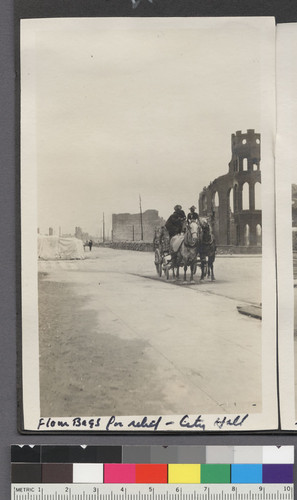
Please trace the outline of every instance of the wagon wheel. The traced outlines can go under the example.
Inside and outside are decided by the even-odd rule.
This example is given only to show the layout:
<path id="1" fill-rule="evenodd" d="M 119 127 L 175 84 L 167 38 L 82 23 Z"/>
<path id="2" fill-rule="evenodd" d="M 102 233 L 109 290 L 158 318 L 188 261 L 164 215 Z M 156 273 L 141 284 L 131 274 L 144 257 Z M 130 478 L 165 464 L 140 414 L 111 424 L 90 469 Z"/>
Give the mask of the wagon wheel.
<path id="1" fill-rule="evenodd" d="M 162 258 L 159 249 L 156 249 L 155 252 L 155 264 L 157 273 L 161 278 L 162 274 Z"/>

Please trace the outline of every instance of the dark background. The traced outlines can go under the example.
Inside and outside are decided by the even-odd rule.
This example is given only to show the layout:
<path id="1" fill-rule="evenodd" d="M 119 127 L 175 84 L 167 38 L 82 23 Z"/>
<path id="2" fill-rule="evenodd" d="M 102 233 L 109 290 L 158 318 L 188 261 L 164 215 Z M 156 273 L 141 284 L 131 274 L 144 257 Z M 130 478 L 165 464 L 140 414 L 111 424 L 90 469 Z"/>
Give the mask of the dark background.
<path id="1" fill-rule="evenodd" d="M 148 16 L 178 16 L 182 17 L 195 16 L 274 16 L 277 23 L 284 22 L 296 22 L 297 18 L 297 8 L 295 0 L 227 0 L 154 0 L 153 5 L 147 0 L 142 0 L 136 9 L 132 9 L 132 5 L 131 0 L 23 0 L 17 0 L 16 5 L 21 17 L 59 17 L 64 16 L 73 17 L 82 16 L 86 17 L 90 16 L 129 16 L 133 17 Z"/>
<path id="2" fill-rule="evenodd" d="M 133 17 L 150 16 L 274 16 L 277 23 L 297 22 L 297 0 L 155 0 L 153 5 L 147 0 L 142 0 L 138 7 L 133 10 L 131 0 L 27 0 L 17 1 L 14 8 L 12 0 L 0 0 L 0 166 L 1 170 L 0 191 L 0 364 L 0 500 L 8 500 L 10 496 L 10 444 L 38 444 L 149 444 L 254 445 L 266 445 L 297 444 L 297 434 L 283 433 L 237 435 L 158 435 L 140 436 L 135 434 L 127 436 L 115 435 L 20 435 L 17 430 L 17 362 L 16 348 L 20 322 L 19 300 L 20 278 L 20 259 L 18 173 L 15 133 L 16 126 L 15 111 L 19 100 L 15 99 L 16 73 L 14 49 L 18 42 L 18 18 L 42 17 L 81 16 L 129 16 Z"/>

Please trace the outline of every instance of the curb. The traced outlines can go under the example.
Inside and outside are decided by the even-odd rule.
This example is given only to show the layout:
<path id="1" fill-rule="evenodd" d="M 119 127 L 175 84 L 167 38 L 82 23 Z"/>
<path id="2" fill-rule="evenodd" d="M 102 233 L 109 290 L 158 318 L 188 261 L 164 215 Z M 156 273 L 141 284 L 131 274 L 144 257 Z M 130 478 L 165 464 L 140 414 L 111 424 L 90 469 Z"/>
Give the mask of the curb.
<path id="1" fill-rule="evenodd" d="M 239 313 L 256 319 L 262 320 L 262 308 L 261 306 L 251 305 L 247 305 L 245 306 L 237 306 L 237 309 Z"/>

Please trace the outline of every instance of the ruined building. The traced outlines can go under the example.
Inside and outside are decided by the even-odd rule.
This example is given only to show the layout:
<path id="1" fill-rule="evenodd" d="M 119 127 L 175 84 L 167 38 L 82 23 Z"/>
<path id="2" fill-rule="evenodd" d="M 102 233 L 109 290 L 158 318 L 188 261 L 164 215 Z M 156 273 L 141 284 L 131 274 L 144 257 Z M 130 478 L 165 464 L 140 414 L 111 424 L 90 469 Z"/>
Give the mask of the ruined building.
<path id="1" fill-rule="evenodd" d="M 140 241 L 143 234 L 143 241 L 152 242 L 155 234 L 155 229 L 158 228 L 166 222 L 158 215 L 158 211 L 151 209 L 143 212 L 142 217 L 142 232 L 141 229 L 141 219 L 139 213 L 135 214 L 124 213 L 120 214 L 112 214 L 112 239 L 114 242 L 121 241 Z"/>
<path id="2" fill-rule="evenodd" d="M 231 138 L 231 146 L 232 156 L 229 166 L 229 172 L 217 178 L 199 194 L 199 211 L 200 215 L 208 216 L 212 222 L 213 231 L 218 245 L 223 246 L 230 246 L 261 247 L 262 222 L 261 217 L 261 184 L 260 157 L 261 136 L 251 129 L 244 133 L 237 131 Z"/>

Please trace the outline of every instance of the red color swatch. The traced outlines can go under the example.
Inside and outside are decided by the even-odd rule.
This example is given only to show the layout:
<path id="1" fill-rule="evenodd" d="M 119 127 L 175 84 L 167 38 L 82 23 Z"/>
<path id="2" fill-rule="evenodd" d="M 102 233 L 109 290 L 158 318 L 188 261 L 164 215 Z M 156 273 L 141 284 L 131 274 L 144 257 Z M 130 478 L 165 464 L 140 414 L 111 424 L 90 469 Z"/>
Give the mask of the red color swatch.
<path id="1" fill-rule="evenodd" d="M 136 483 L 167 483 L 167 464 L 136 464 Z"/>

